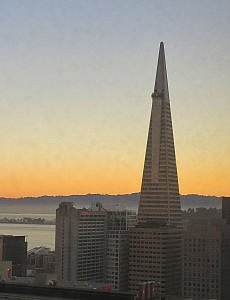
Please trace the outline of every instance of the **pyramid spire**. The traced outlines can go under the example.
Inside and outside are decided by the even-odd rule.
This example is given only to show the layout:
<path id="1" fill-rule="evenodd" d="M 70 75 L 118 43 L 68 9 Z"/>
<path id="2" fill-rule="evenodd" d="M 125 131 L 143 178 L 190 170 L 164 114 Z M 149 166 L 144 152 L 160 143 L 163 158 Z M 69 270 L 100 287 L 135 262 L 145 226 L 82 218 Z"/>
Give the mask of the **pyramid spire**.
<path id="1" fill-rule="evenodd" d="M 153 97 L 159 97 L 159 96 L 164 98 L 164 100 L 169 100 L 169 94 L 168 87 L 167 74 L 165 56 L 164 47 L 164 43 L 162 42 L 161 41 L 160 46 L 158 60 L 156 76 L 155 83 L 154 92 L 152 96 Z"/>
<path id="2" fill-rule="evenodd" d="M 160 47 L 157 68 L 154 92 L 152 95 L 152 107 L 145 158 L 139 207 L 138 214 L 138 218 L 140 222 L 145 222 L 149 220 L 162 220 L 170 224 L 180 225 L 181 221 L 181 217 L 179 193 L 174 143 L 169 96 L 167 78 L 166 66 L 164 50 L 164 46 L 161 41 Z"/>

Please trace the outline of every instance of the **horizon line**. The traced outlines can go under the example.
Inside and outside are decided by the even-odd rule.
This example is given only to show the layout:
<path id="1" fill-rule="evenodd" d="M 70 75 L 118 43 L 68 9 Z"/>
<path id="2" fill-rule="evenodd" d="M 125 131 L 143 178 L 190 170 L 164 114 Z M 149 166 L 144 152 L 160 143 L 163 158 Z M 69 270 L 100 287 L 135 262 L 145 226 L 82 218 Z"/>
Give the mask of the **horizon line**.
<path id="1" fill-rule="evenodd" d="M 0 199 L 10 199 L 15 200 L 20 199 L 31 198 L 35 198 L 54 197 L 64 197 L 83 196 L 121 196 L 137 194 L 140 194 L 140 192 L 133 192 L 129 193 L 120 193 L 116 194 L 102 193 L 94 193 L 76 194 L 71 194 L 55 195 L 46 195 L 30 196 L 24 196 L 12 197 L 0 196 Z M 194 195 L 208 197 L 215 197 L 219 198 L 226 197 L 230 197 L 226 195 L 211 195 L 207 194 L 191 193 L 183 194 L 179 193 L 180 196 L 185 196 Z"/>

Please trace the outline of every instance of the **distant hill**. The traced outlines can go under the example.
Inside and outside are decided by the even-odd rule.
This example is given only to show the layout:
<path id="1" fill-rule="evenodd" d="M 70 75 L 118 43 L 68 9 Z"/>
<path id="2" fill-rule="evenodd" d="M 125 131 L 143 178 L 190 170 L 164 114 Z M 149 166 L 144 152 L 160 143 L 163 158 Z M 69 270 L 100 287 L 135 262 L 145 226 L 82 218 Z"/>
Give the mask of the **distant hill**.
<path id="1" fill-rule="evenodd" d="M 3 213 L 54 213 L 60 202 L 65 201 L 70 201 L 75 203 L 79 207 L 86 207 L 90 206 L 94 202 L 101 202 L 104 207 L 108 209 L 113 209 L 117 208 L 126 209 L 130 209 L 135 210 L 138 206 L 140 193 L 133 193 L 131 194 L 113 195 L 91 194 L 81 195 L 59 196 L 50 196 L 32 197 L 16 198 L 0 198 L 0 212 Z M 221 208 L 221 197 L 199 195 L 193 194 L 187 195 L 181 195 L 181 201 L 182 209 L 194 208 L 199 207 L 204 207 L 208 208 L 212 207 Z"/>
<path id="2" fill-rule="evenodd" d="M 189 194 L 187 195 L 182 195 L 180 196 L 182 209 L 195 208 L 199 207 L 212 208 L 221 208 L 222 206 L 222 205 L 221 201 L 222 197 L 210 196 L 201 195 L 193 194 Z"/>

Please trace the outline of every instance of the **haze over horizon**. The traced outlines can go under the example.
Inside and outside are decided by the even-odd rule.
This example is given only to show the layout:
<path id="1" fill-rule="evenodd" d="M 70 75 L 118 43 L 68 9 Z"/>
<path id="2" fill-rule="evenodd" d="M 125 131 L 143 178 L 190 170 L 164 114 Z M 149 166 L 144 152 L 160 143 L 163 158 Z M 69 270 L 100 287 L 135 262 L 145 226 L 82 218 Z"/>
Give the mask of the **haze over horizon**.
<path id="1" fill-rule="evenodd" d="M 166 57 L 180 190 L 180 194 L 195 194 L 225 196 L 229 195 L 230 169 L 230 117 L 230 88 L 229 84 L 230 72 L 230 41 L 229 37 L 230 15 L 230 2 L 225 0 L 183 1 L 157 1 L 118 0 L 78 1 L 42 0 L 35 2 L 27 0 L 0 1 L 0 106 L 1 146 L 0 196 L 5 197 L 40 196 L 45 195 L 69 195 L 93 193 L 110 194 L 121 194 L 139 192 L 141 183 L 151 104 L 151 94 L 153 90 L 159 44 L 163 40 L 165 44 Z"/>

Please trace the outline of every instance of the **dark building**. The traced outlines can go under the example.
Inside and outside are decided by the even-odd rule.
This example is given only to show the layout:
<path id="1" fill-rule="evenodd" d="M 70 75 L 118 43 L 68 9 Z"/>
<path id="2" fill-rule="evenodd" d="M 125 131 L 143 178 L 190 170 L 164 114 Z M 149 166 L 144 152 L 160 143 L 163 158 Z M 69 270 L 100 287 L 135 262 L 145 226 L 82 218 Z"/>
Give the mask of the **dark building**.
<path id="1" fill-rule="evenodd" d="M 230 298 L 230 286 L 229 282 L 230 278 L 230 197 L 223 197 L 222 200 L 222 217 L 223 221 L 222 238 L 222 249 L 221 253 L 222 255 L 221 276 L 221 291 L 222 289 L 221 298 L 223 300 L 229 300 Z"/>
<path id="2" fill-rule="evenodd" d="M 213 299 L 221 300 L 221 241 L 222 223 L 221 219 L 207 219 L 192 219 L 185 224 L 183 241 L 184 247 L 183 272 L 183 283 L 184 281 L 183 293 L 184 297 L 188 297 L 194 300 Z"/>
<path id="3" fill-rule="evenodd" d="M 209 299 L 226 300 L 230 300 L 230 287 L 229 283 L 230 275 L 230 197 L 223 197 L 222 202 L 222 216 L 209 216 L 201 215 L 194 218 L 187 219 L 184 223 L 183 243 L 184 247 L 183 260 L 183 295 L 194 300 Z"/>
<path id="4" fill-rule="evenodd" d="M 12 263 L 12 276 L 22 277 L 26 276 L 27 256 L 27 244 L 25 236 L 0 235 L 0 260 L 3 261 L 11 261 Z"/>

